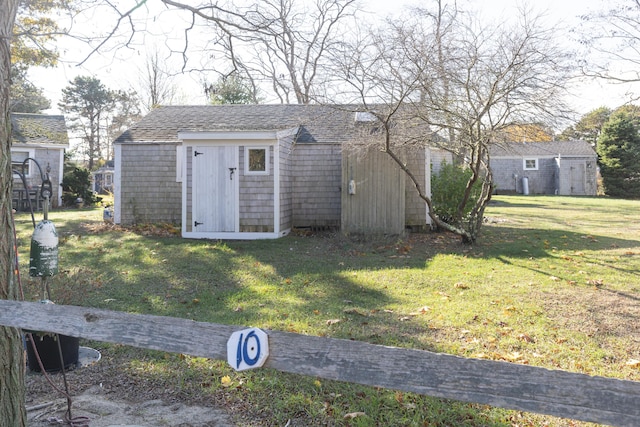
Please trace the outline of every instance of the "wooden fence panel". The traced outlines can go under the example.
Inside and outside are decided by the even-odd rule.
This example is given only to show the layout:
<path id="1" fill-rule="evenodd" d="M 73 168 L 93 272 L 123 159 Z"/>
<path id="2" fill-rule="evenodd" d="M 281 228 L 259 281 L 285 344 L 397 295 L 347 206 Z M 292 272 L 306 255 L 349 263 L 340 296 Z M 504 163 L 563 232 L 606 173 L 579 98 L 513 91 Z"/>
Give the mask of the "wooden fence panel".
<path id="1" fill-rule="evenodd" d="M 381 346 L 361 342 L 302 335 L 277 331 L 266 331 L 269 336 L 269 356 L 264 366 L 282 371 L 331 379 L 507 408 L 623 427 L 640 426 L 640 382 L 620 380 L 503 362 L 471 359 L 425 351 Z M 226 343 L 232 332 L 245 328 L 158 316 L 130 314 L 90 308 L 0 300 L 0 325 L 33 330 L 46 331 L 101 341 L 217 359 L 226 360 Z"/>

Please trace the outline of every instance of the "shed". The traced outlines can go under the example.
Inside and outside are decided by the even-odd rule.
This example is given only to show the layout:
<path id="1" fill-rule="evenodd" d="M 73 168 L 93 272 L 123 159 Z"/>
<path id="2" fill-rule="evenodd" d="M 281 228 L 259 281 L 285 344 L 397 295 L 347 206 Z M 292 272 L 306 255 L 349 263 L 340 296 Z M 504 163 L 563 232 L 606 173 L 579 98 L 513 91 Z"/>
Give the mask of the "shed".
<path id="1" fill-rule="evenodd" d="M 104 194 L 113 193 L 113 186 L 115 170 L 113 161 L 108 161 L 102 166 L 96 170 L 91 173 L 92 191 L 98 194 Z"/>
<path id="2" fill-rule="evenodd" d="M 116 223 L 163 222 L 180 223 L 184 238 L 238 239 L 276 238 L 288 234 L 293 228 L 340 229 L 353 233 L 402 233 L 406 227 L 423 226 L 428 223 L 427 206 L 390 164 L 380 168 L 380 151 L 351 157 L 348 143 L 362 137 L 364 126 L 353 106 L 301 105 L 279 105 L 166 106 L 155 109 L 115 140 L 115 202 L 114 219 Z M 429 191 L 429 150 L 423 148 L 419 156 L 411 156 L 411 161 L 419 162 L 421 178 Z M 356 191 L 348 192 L 349 185 L 354 183 Z M 376 193 L 376 201 L 365 195 Z"/>
<path id="3" fill-rule="evenodd" d="M 21 113 L 11 113 L 12 137 L 11 156 L 12 168 L 15 172 L 13 178 L 13 207 L 19 210 L 26 208 L 26 203 L 28 199 L 32 201 L 34 207 L 41 205 L 40 190 L 43 183 L 43 178 L 47 177 L 51 183 L 51 203 L 52 207 L 62 206 L 62 187 L 64 156 L 65 150 L 69 148 L 68 135 L 64 116 Z M 21 176 L 24 175 L 24 183 Z"/>
<path id="4" fill-rule="evenodd" d="M 574 141 L 531 142 L 523 143 L 494 143 L 489 147 L 490 161 L 496 192 L 503 194 L 514 193 L 537 194 L 576 195 L 596 196 L 597 192 L 597 155 L 593 147 L 585 141 Z"/>

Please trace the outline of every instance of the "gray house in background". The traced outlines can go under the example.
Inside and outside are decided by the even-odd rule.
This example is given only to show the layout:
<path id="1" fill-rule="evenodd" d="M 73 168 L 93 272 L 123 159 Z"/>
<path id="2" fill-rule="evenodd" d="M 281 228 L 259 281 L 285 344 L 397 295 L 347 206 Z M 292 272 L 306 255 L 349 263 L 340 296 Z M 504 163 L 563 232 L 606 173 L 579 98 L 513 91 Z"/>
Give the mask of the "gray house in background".
<path id="1" fill-rule="evenodd" d="M 528 194 L 583 195 L 594 197 L 597 193 L 597 155 L 593 147 L 585 141 L 553 141 L 555 142 L 519 143 L 497 143 L 490 146 L 490 161 L 494 182 L 496 186 L 495 191 L 499 194 L 507 194 L 511 193 Z"/>
<path id="2" fill-rule="evenodd" d="M 28 209 L 28 202 L 30 199 L 34 208 L 41 209 L 40 189 L 43 182 L 43 175 L 48 175 L 51 185 L 52 194 L 51 199 L 51 207 L 59 207 L 62 203 L 62 187 L 64 156 L 65 150 L 69 148 L 69 141 L 64 116 L 20 113 L 11 113 L 12 137 L 11 155 L 12 169 L 18 173 L 14 173 L 13 180 L 13 207 L 18 210 Z M 24 175 L 26 183 L 22 181 L 20 174 Z M 24 162 L 27 158 L 36 160 Z"/>
<path id="3" fill-rule="evenodd" d="M 98 194 L 104 194 L 113 193 L 113 186 L 115 170 L 113 161 L 107 161 L 105 165 L 92 172 L 91 173 L 91 177 L 92 191 Z"/>
<path id="4" fill-rule="evenodd" d="M 148 222 L 181 223 L 183 238 L 248 239 L 275 238 L 285 235 L 294 228 L 334 228 L 350 233 L 375 233 L 400 234 L 408 227 L 423 227 L 429 223 L 426 204 L 420 199 L 407 178 L 387 155 L 378 150 L 365 148 L 367 139 L 376 140 L 375 125 L 367 114 L 357 113 L 352 106 L 294 105 L 212 105 L 206 106 L 168 106 L 155 109 L 115 140 L 114 221 L 121 224 Z M 430 151 L 424 148 L 403 154 L 428 193 L 430 189 Z M 353 148 L 353 142 L 359 142 L 360 148 Z"/>

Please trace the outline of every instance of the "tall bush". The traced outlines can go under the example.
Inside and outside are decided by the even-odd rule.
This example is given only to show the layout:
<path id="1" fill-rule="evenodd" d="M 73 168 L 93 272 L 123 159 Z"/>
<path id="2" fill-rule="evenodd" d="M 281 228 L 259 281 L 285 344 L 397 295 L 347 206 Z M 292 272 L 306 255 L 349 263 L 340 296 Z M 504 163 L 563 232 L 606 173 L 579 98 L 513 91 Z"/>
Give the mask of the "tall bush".
<path id="1" fill-rule="evenodd" d="M 88 169 L 75 166 L 65 168 L 62 185 L 63 193 L 63 203 L 68 206 L 73 206 L 80 197 L 85 205 L 91 205 L 100 201 L 100 199 L 96 197 L 91 188 L 91 184 L 90 173 Z"/>
<path id="2" fill-rule="evenodd" d="M 432 196 L 432 204 L 434 212 L 442 222 L 460 227 L 468 219 L 469 215 L 475 204 L 467 202 L 461 210 L 460 204 L 465 192 L 468 183 L 472 175 L 472 170 L 448 163 L 443 163 L 438 174 L 432 174 L 431 180 Z M 480 196 L 482 184 L 478 179 L 472 186 L 470 200 L 475 200 Z"/>

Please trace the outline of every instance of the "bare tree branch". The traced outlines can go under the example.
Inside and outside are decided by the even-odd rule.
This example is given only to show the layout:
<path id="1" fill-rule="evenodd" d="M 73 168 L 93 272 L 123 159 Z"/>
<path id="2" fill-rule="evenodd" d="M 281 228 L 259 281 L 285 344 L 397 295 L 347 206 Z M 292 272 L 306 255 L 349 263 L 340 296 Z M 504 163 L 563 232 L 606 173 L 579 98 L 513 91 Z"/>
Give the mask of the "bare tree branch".
<path id="1" fill-rule="evenodd" d="M 475 241 L 482 224 L 482 215 L 492 193 L 492 177 L 489 165 L 489 148 L 499 133 L 513 124 L 546 123 L 552 124 L 570 110 L 563 103 L 564 88 L 571 71 L 565 54 L 553 40 L 554 30 L 543 27 L 538 18 L 523 9 L 520 21 L 511 26 L 481 27 L 469 15 L 445 5 L 442 0 L 436 0 L 434 9 L 413 9 L 411 17 L 389 23 L 388 27 L 371 36 L 372 46 L 356 46 L 350 59 L 343 62 L 343 71 L 356 95 L 377 114 L 386 135 L 385 144 L 381 147 L 413 181 L 397 150 L 413 146 L 438 147 L 450 152 L 471 171 L 471 176 L 460 198 L 457 215 L 453 222 L 447 224 L 433 214 L 430 195 L 421 193 L 419 183 L 413 182 L 421 197 L 429 207 L 433 223 L 440 227 L 456 232 L 468 243 Z M 481 190 L 476 200 L 472 188 L 481 184 Z"/>

